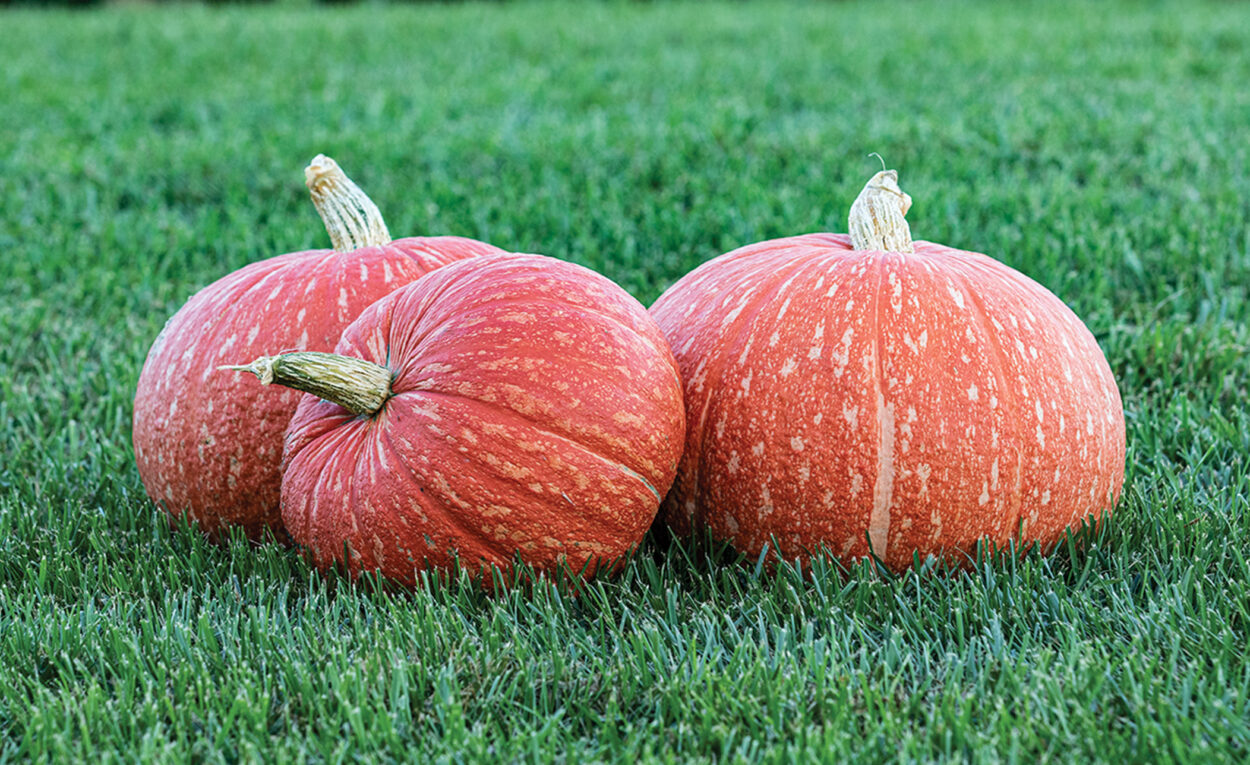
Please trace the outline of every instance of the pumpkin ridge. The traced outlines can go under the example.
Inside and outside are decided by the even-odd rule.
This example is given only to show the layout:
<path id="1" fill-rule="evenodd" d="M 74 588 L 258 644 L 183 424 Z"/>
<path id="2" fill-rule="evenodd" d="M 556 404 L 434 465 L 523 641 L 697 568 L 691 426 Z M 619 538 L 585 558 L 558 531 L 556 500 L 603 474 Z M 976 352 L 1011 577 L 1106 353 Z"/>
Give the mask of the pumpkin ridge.
<path id="1" fill-rule="evenodd" d="M 342 444 L 352 441 L 354 424 L 361 421 L 351 416 L 312 439 L 305 441 L 298 451 L 287 456 L 284 452 L 283 467 L 283 494 L 287 486 L 286 476 L 295 472 L 292 467 L 303 458 L 315 462 L 321 454 L 334 455 Z M 296 534 L 285 514 L 285 508 L 282 509 L 282 521 L 297 543 L 309 547 L 315 535 L 317 516 L 326 514 L 327 509 L 320 507 L 319 498 L 328 495 L 332 496 L 338 493 L 329 485 L 339 461 L 335 459 L 326 469 L 318 470 L 310 494 L 313 498 L 312 506 L 305 502 L 302 520 L 303 535 Z M 316 398 L 304 393 L 300 408 L 294 417 L 298 419 L 309 398 Z M 355 472 L 354 467 L 349 477 L 355 490 Z M 317 554 L 319 559 L 319 551 L 312 547 Z M 341 542 L 348 540 L 343 536 Z"/>
<path id="2" fill-rule="evenodd" d="M 446 503 L 432 500 L 427 493 L 417 492 L 419 496 L 425 497 L 424 508 L 429 514 L 445 518 L 448 526 L 454 527 L 462 539 L 475 541 L 502 562 L 514 559 L 514 549 L 475 528 L 466 526 L 454 508 Z M 570 443 L 591 457 L 638 479 L 656 498 L 657 505 L 663 498 L 658 491 L 641 475 L 574 440 L 553 432 L 531 426 L 527 419 L 526 427 Z M 404 458 L 402 450 L 397 447 L 389 428 L 381 427 L 382 432 L 392 455 L 397 457 L 415 486 L 422 484 L 419 477 Z M 578 516 L 584 521 L 592 521 L 596 527 L 619 530 L 620 525 L 611 518 L 592 513 L 583 513 Z M 434 395 L 445 395 L 450 398 L 460 398 L 475 403 L 484 403 L 470 397 L 434 392 Z M 496 409 L 511 411 L 495 404 Z M 448 549 L 449 554 L 457 555 L 452 549 Z M 575 511 L 582 509 L 574 506 Z"/>
<path id="3" fill-rule="evenodd" d="M 470 266 L 459 266 L 460 260 L 438 269 L 422 282 L 426 292 L 420 298 L 421 317 L 405 337 L 397 338 L 392 334 L 390 320 L 386 320 L 384 339 L 388 362 L 393 355 L 399 358 L 419 358 L 422 346 L 429 342 L 429 338 L 448 324 L 460 318 L 466 309 L 461 309 L 459 313 L 442 310 L 439 305 L 448 299 L 448 293 L 462 286 L 463 280 L 457 278 L 459 269 L 468 269 Z M 589 315 L 600 317 L 646 341 L 655 352 L 669 351 L 667 345 L 658 345 L 655 341 L 663 338 L 658 332 L 653 338 L 637 326 L 631 326 L 623 319 L 591 306 L 564 302 L 556 295 L 506 295 L 494 295 L 474 303 L 471 310 L 515 302 L 527 304 L 540 303 L 557 303 L 561 308 L 583 310 Z M 498 253 L 503 257 L 485 256 L 493 258 L 487 263 L 473 262 L 468 277 L 472 279 L 478 269 L 501 263 L 508 263 L 515 259 L 534 259 L 547 257 L 520 253 Z M 409 373 L 405 371 L 396 376 L 394 389 L 396 393 L 410 391 Z M 392 346 L 401 345 L 402 354 L 392 354 Z M 556 262 L 585 269 L 579 265 L 551 258 Z M 393 316 L 394 304 L 401 300 L 397 298 L 388 309 Z M 450 275 L 440 273 L 447 268 Z M 406 294 L 402 300 L 411 299 Z"/>
<path id="4" fill-rule="evenodd" d="M 462 260 L 485 256 L 497 256 L 507 254 L 507 252 L 495 246 L 464 237 L 451 235 L 420 236 L 402 237 L 382 245 L 382 249 L 389 249 L 404 254 L 426 274 Z"/>
<path id="5" fill-rule="evenodd" d="M 282 263 L 251 284 L 245 289 L 233 295 L 229 302 L 231 305 L 245 301 L 261 292 L 261 288 L 273 277 L 278 277 L 290 267 L 296 265 L 312 270 L 319 276 L 326 265 L 334 260 L 334 256 L 342 254 L 331 250 L 315 250 L 296 253 L 300 257 L 292 258 Z M 209 331 L 216 332 L 226 317 L 226 313 L 222 311 L 215 311 L 211 324 L 207 324 L 205 335 Z M 305 287 L 311 279 L 301 277 L 298 282 Z M 265 309 L 269 309 L 270 303 L 267 299 L 264 305 Z M 269 259 L 286 258 L 285 254 Z M 296 348 L 280 350 L 304 350 Z M 309 338 L 310 342 L 314 342 L 316 338 Z"/>
<path id="6" fill-rule="evenodd" d="M 302 265 L 310 265 L 314 257 L 321 256 L 330 251 L 319 250 L 312 253 L 307 252 L 295 253 L 302 257 L 292 258 L 286 262 L 281 263 L 234 296 L 231 302 L 241 301 L 255 293 L 267 280 L 283 272 L 291 265 L 298 263 Z M 224 318 L 223 314 L 219 313 L 214 317 L 218 319 Z M 276 256 L 280 258 L 285 256 Z M 214 324 L 220 323 L 215 321 Z M 260 261 L 264 263 L 268 261 Z"/>
<path id="7" fill-rule="evenodd" d="M 663 498 L 655 487 L 639 472 L 630 468 L 622 462 L 610 458 L 570 435 L 563 434 L 546 427 L 541 421 L 510 408 L 503 404 L 450 391 L 411 390 L 396 394 L 392 397 L 415 395 L 428 396 L 441 396 L 469 401 L 515 417 L 535 432 L 565 441 L 610 466 L 620 470 L 624 473 L 637 479 L 662 502 Z"/>
<path id="8" fill-rule="evenodd" d="M 743 331 L 744 323 L 755 318 L 778 297 L 782 289 L 803 270 L 815 262 L 800 255 L 792 258 L 788 271 L 773 271 L 775 278 L 773 282 L 750 306 L 750 311 L 745 307 L 721 335 L 722 342 L 716 346 L 717 357 L 733 357 L 727 349 L 732 348 L 736 350 L 738 345 L 750 331 Z M 704 399 L 694 443 L 699 445 L 699 451 L 706 456 L 710 456 L 702 446 L 709 411 L 714 401 L 722 399 L 718 392 L 730 364 L 717 365 L 715 382 L 705 378 L 703 390 Z M 696 527 L 705 525 L 704 512 L 700 512 L 705 504 L 699 499 L 704 493 L 700 477 L 707 475 L 700 460 L 695 460 L 693 466 L 690 495 L 694 499 L 697 515 L 690 518 L 691 524 Z M 691 419 L 687 412 L 687 428 L 691 428 Z"/>
<path id="9" fill-rule="evenodd" d="M 952 277 L 960 283 L 975 309 L 974 317 L 989 341 L 992 366 L 999 391 L 1001 405 L 1012 412 L 1011 416 L 1004 416 L 1004 423 L 1016 424 L 1021 405 L 1007 384 L 1003 351 L 997 335 L 991 331 L 989 316 L 981 295 L 970 286 L 967 276 L 962 268 L 970 263 L 965 258 L 960 257 L 951 261 L 959 267 L 947 269 Z M 1016 453 L 1015 485 L 1013 493 L 1014 519 L 1008 529 L 1010 538 L 1019 542 L 1021 535 L 1020 521 L 1023 513 L 1023 476 L 1025 457 L 1024 443 L 1015 433 Z M 1019 429 L 1017 424 L 1013 429 Z"/>
<path id="10" fill-rule="evenodd" d="M 433 271 L 421 280 L 423 293 L 416 298 L 412 297 L 417 288 L 405 286 L 387 296 L 380 308 L 376 302 L 360 315 L 384 313 L 377 321 L 377 326 L 369 333 L 343 338 L 336 349 L 336 353 L 346 343 L 363 351 L 369 349 L 368 334 L 377 333 L 384 351 L 384 366 L 394 369 L 404 357 L 404 352 L 414 355 L 449 318 L 430 317 L 431 310 L 457 285 L 458 279 L 446 278 L 442 271 L 456 266 L 461 261 L 456 261 Z M 397 307 L 401 305 L 411 305 L 413 301 L 420 308 L 419 319 L 412 324 L 409 332 L 396 336 L 394 318 Z M 396 394 L 398 385 L 405 375 L 401 372 L 395 375 L 392 381 L 392 395 Z"/>
<path id="11" fill-rule="evenodd" d="M 250 281 L 241 281 L 237 292 L 232 292 L 228 303 L 239 302 L 246 298 L 272 277 L 282 273 L 293 262 L 303 262 L 305 258 L 290 258 L 288 262 L 271 264 L 270 261 L 287 258 L 284 254 L 249 265 L 273 265 L 270 269 L 255 269 L 263 272 Z M 214 310 L 205 322 L 200 325 L 200 332 L 193 342 L 200 342 L 219 329 L 222 324 L 229 318 L 225 312 L 218 310 Z M 196 306 L 198 310 L 205 310 L 209 301 L 205 301 Z M 294 253 L 298 255 L 305 255 L 308 253 Z M 246 270 L 249 266 L 245 266 L 242 270 Z M 202 290 L 212 285 L 206 285 Z M 157 350 L 154 345 L 153 351 Z"/>
<path id="12" fill-rule="evenodd" d="M 474 540 L 490 551 L 494 552 L 500 560 L 510 560 L 513 556 L 511 550 L 500 546 L 499 542 L 476 530 L 465 526 L 455 509 L 441 502 L 436 502 L 421 490 L 412 496 L 424 498 L 424 501 L 419 500 L 427 512 L 433 511 L 444 518 L 448 524 L 461 534 L 462 538 Z M 391 453 L 403 466 L 408 478 L 414 486 L 420 487 L 422 483 L 419 477 L 403 456 L 403 451 L 397 448 L 389 428 L 381 427 L 381 432 Z M 453 549 L 447 551 L 454 558 L 459 559 L 458 555 Z"/>
<path id="13" fill-rule="evenodd" d="M 1020 273 L 1009 270 L 1005 280 L 1021 295 L 1030 299 L 1053 301 L 1051 318 L 1064 324 L 1070 332 L 1077 334 L 1088 343 L 1090 348 L 1106 356 L 1097 339 L 1090 330 L 1067 304 L 1046 286 Z M 1108 367 L 1099 367 L 1095 377 L 1102 382 L 1090 395 L 1108 395 L 1107 404 L 1123 408 L 1122 398 L 1113 375 Z M 1098 435 L 1097 457 L 1090 462 L 1100 466 L 1117 452 L 1115 435 L 1107 429 L 1099 427 L 1097 431 Z M 988 275 L 996 274 L 994 265 L 1003 265 L 978 253 L 960 251 L 966 264 Z M 1107 514 L 1112 511 L 1119 493 L 1114 491 L 1115 484 L 1113 476 L 1109 487 L 1113 490 L 1107 496 Z M 1068 525 L 1083 521 L 1086 515 L 1074 516 Z M 1079 348 L 1070 348 L 1069 352 L 1080 357 Z"/>
<path id="14" fill-rule="evenodd" d="M 350 524 L 345 528 L 344 541 L 347 548 L 344 552 L 346 558 L 345 562 L 350 563 L 351 554 L 354 550 L 359 557 L 363 553 L 354 549 L 352 536 L 358 536 L 362 541 L 372 529 L 361 523 L 359 497 L 359 487 L 363 480 L 368 481 L 367 475 L 361 476 L 368 459 L 367 454 L 368 425 L 358 441 L 351 437 L 350 430 L 344 439 L 349 443 L 355 441 L 353 451 L 355 451 L 352 468 L 347 477 L 350 485 L 347 506 L 347 514 Z M 356 535 L 351 531 L 356 530 Z"/>
<path id="15" fill-rule="evenodd" d="M 618 327 L 625 329 L 628 333 L 646 341 L 651 350 L 658 352 L 669 350 L 667 342 L 662 345 L 657 344 L 656 340 L 663 340 L 662 334 L 645 332 L 638 326 L 629 324 L 623 317 L 614 315 L 595 306 L 567 302 L 560 295 L 550 294 L 505 295 L 492 296 L 487 300 L 475 304 L 474 309 L 518 302 L 530 305 L 537 303 L 554 304 L 566 310 L 582 312 L 588 316 L 601 318 Z M 447 321 L 456 320 L 457 316 L 453 314 L 446 317 L 433 328 L 440 326 Z"/>

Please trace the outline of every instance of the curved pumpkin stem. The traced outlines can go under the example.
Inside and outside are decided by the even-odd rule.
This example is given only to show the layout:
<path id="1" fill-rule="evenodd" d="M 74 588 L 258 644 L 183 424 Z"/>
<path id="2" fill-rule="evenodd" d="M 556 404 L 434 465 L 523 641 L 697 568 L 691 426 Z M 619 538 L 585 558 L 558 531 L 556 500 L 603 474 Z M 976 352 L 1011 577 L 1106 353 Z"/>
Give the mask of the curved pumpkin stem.
<path id="1" fill-rule="evenodd" d="M 874 175 L 865 186 L 850 208 L 848 229 L 854 250 L 872 250 L 893 252 L 912 253 L 914 249 L 909 227 L 905 219 L 912 202 L 911 197 L 902 191 L 898 184 L 898 175 L 896 170 L 884 170 Z"/>
<path id="2" fill-rule="evenodd" d="M 329 234 L 334 250 L 348 252 L 363 247 L 387 244 L 392 240 L 379 210 L 369 197 L 348 177 L 334 160 L 324 155 L 317 155 L 305 170 L 306 185 Z"/>
<path id="3" fill-rule="evenodd" d="M 386 367 L 361 359 L 329 353 L 299 351 L 269 357 L 263 356 L 245 366 L 221 366 L 218 370 L 243 371 L 255 374 L 264 386 L 274 383 L 312 394 L 338 405 L 358 415 L 373 416 L 391 395 L 390 383 L 393 375 Z"/>

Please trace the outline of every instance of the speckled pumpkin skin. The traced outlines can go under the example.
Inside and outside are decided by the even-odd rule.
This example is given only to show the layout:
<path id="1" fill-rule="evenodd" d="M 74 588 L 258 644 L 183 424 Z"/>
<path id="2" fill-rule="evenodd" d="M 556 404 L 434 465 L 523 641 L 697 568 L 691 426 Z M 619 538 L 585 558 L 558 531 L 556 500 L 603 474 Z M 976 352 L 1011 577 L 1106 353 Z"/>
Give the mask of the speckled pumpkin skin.
<path id="1" fill-rule="evenodd" d="M 847 561 L 873 552 L 895 571 L 911 565 L 913 553 L 959 559 L 983 537 L 1001 546 L 1014 538 L 1050 546 L 1073 524 L 1108 511 L 1117 502 L 1124 475 L 1125 429 L 1121 399 L 1105 357 L 1084 324 L 1054 295 L 1024 275 L 983 255 L 916 241 L 914 254 L 853 250 L 845 235 L 814 234 L 754 244 L 715 258 L 677 282 L 650 309 L 674 350 L 683 378 L 689 419 L 685 456 L 661 516 L 680 535 L 702 525 L 753 557 L 775 536 L 785 558 L 805 558 L 822 544 Z"/>
<path id="2" fill-rule="evenodd" d="M 302 398 L 287 435 L 282 500 L 285 527 L 321 567 L 341 562 L 352 572 L 373 571 L 411 585 L 416 569 L 451 567 L 456 554 L 461 566 L 482 573 L 488 564 L 506 569 L 517 556 L 539 570 L 554 570 L 562 561 L 575 570 L 619 557 L 641 541 L 674 477 L 684 441 L 685 422 L 680 379 L 668 345 L 644 307 L 608 279 L 579 266 L 539 255 L 487 256 L 446 267 L 372 305 L 346 330 L 335 352 L 388 366 L 394 374 L 391 396 L 375 416 L 358 416 L 309 394 Z"/>
<path id="3" fill-rule="evenodd" d="M 138 383 L 133 420 L 133 442 L 140 476 L 150 497 L 176 517 L 185 512 L 214 537 L 230 526 L 241 526 L 249 537 L 259 539 L 268 527 L 282 537 L 279 505 L 282 437 L 299 400 L 297 391 L 263 388 L 254 377 L 217 370 L 220 365 L 246 363 L 265 352 L 280 350 L 331 351 L 345 327 L 375 300 L 452 261 L 502 251 L 485 243 L 457 237 L 415 237 L 346 252 L 323 250 L 292 253 L 253 263 L 198 291 L 167 323 L 150 350 Z"/>

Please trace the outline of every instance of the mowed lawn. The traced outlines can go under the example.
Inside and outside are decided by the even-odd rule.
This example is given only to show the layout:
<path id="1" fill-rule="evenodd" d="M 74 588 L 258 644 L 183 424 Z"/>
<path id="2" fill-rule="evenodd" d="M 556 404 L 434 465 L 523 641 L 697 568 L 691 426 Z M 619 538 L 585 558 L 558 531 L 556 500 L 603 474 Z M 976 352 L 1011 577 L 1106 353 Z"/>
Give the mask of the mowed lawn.
<path id="1" fill-rule="evenodd" d="M 1234 761 L 1250 758 L 1250 479 L 1250 359 L 1250 6 L 1243 4 L 864 4 L 499 4 L 296 7 L 123 6 L 74 11 L 0 10 L 0 626 L 0 761 L 346 761 L 350 760 L 719 761 L 861 760 Z M 280 545 L 213 547 L 189 528 L 171 528 L 145 498 L 129 446 L 132 394 L 148 347 L 166 319 L 199 287 L 259 257 L 329 244 L 303 186 L 302 168 L 318 151 L 333 155 L 379 204 L 394 235 L 455 233 L 598 268 L 648 304 L 678 277 L 711 256 L 758 239 L 845 228 L 847 207 L 882 155 L 916 201 L 909 217 L 914 236 L 992 255 L 1048 286 L 1084 318 L 1106 352 L 1124 395 L 1129 442 L 1125 498 L 1111 522 L 1044 557 L 1036 553 L 884 577 L 863 566 L 765 570 L 706 540 L 682 546 L 656 534 L 615 580 L 596 582 L 579 596 L 545 584 L 491 598 L 463 579 L 435 581 L 411 593 L 316 572 Z"/>

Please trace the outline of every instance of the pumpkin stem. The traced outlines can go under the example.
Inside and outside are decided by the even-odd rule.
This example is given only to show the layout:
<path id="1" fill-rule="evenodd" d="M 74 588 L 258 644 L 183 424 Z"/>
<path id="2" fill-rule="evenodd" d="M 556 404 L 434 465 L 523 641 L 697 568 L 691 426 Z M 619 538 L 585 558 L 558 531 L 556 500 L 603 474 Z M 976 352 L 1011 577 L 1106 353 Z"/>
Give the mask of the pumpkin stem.
<path id="1" fill-rule="evenodd" d="M 849 234 L 854 249 L 909 253 L 914 252 L 910 230 L 905 218 L 912 202 L 911 197 L 902 191 L 898 184 L 898 175 L 896 170 L 883 170 L 872 177 L 851 206 L 849 216 Z"/>
<path id="2" fill-rule="evenodd" d="M 245 366 L 221 366 L 219 370 L 243 371 L 255 374 L 264 386 L 274 383 L 312 394 L 338 405 L 358 415 L 373 416 L 391 395 L 392 372 L 387 368 L 362 359 L 328 353 L 300 351 L 259 358 Z"/>
<path id="3" fill-rule="evenodd" d="M 369 197 L 346 175 L 334 160 L 324 155 L 317 155 L 305 170 L 306 185 L 331 239 L 333 250 L 348 252 L 363 247 L 387 244 L 392 240 L 379 210 Z"/>

